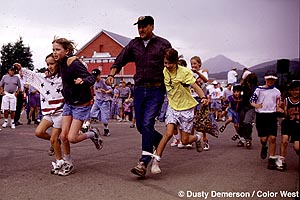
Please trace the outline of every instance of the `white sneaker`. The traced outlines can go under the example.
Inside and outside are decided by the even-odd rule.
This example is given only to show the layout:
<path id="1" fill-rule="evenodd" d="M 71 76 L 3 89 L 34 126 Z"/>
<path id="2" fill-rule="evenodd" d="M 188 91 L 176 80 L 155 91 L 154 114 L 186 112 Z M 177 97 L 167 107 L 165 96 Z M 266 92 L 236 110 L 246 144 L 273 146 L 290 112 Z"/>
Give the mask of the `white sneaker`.
<path id="1" fill-rule="evenodd" d="M 11 129 L 15 129 L 15 123 L 11 123 Z"/>
<path id="2" fill-rule="evenodd" d="M 72 162 L 68 161 L 64 161 L 64 162 L 61 168 L 58 173 L 59 176 L 67 176 L 71 174 L 71 172 L 72 174 L 74 170 L 74 166 Z"/>
<path id="3" fill-rule="evenodd" d="M 176 146 L 180 149 L 181 149 L 185 147 L 185 144 L 184 146 L 181 142 Z"/>
<path id="4" fill-rule="evenodd" d="M 175 137 L 170 145 L 171 147 L 178 146 L 179 142 L 180 144 L 179 139 L 178 141 Z"/>
<path id="5" fill-rule="evenodd" d="M 8 124 L 8 122 L 6 120 L 2 125 L 3 128 L 6 128 Z"/>
<path id="6" fill-rule="evenodd" d="M 64 160 L 62 159 L 60 160 L 56 160 L 56 162 L 52 162 L 53 169 L 51 169 L 51 174 L 57 175 L 61 169 L 64 163 Z"/>
<path id="7" fill-rule="evenodd" d="M 206 151 L 207 151 L 211 148 L 210 147 L 207 139 L 204 143 L 204 148 L 202 148 Z"/>
<path id="8" fill-rule="evenodd" d="M 152 174 L 157 174 L 161 173 L 161 170 L 159 166 L 159 162 L 155 157 L 152 162 L 151 171 Z"/>
<path id="9" fill-rule="evenodd" d="M 190 149 L 194 146 L 192 144 L 188 144 L 184 146 L 187 148 Z"/>

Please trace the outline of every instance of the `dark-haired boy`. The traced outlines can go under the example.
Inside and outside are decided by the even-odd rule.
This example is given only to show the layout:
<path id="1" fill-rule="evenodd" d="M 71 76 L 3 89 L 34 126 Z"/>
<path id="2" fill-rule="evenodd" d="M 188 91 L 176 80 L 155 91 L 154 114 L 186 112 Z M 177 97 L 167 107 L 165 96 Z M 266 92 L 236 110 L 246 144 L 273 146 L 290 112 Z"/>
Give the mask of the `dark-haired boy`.
<path id="1" fill-rule="evenodd" d="M 285 118 L 282 122 L 281 125 L 281 131 L 282 135 L 281 142 L 280 155 L 277 160 L 276 162 L 277 168 L 277 170 L 281 171 L 285 171 L 286 169 L 286 164 L 285 159 L 286 155 L 286 151 L 290 137 L 296 152 L 299 157 L 299 140 L 300 136 L 299 132 L 300 128 L 300 95 L 299 97 L 300 89 L 300 81 L 293 81 L 289 86 L 288 93 L 289 91 L 289 97 L 285 98 L 284 101 L 284 110 Z"/>
<path id="2" fill-rule="evenodd" d="M 232 122 L 234 125 L 236 131 L 237 133 L 239 122 L 239 113 L 241 110 L 242 106 L 241 101 L 242 103 L 241 91 L 242 93 L 242 87 L 239 85 L 235 85 L 237 86 L 233 86 L 233 94 L 228 97 L 225 101 L 224 103 L 227 105 L 228 105 L 227 110 L 227 120 L 226 120 L 224 125 L 219 128 L 220 132 L 223 132 L 228 124 Z M 232 138 L 234 141 L 240 138 L 238 134 L 236 133 Z M 238 143 L 238 146 L 244 146 L 244 140 L 241 139 Z"/>

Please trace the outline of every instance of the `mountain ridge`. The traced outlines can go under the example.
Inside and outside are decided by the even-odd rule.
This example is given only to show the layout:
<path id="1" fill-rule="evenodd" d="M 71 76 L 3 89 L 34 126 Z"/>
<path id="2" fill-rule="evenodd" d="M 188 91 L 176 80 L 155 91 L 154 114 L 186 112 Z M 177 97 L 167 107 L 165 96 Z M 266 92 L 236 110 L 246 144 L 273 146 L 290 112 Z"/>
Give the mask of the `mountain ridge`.
<path id="1" fill-rule="evenodd" d="M 238 69 L 243 69 L 245 66 L 221 54 L 218 55 L 212 58 L 210 58 L 202 63 L 202 68 L 207 68 L 210 74 L 219 73 L 217 72 L 227 71 L 231 70 L 232 67 L 236 67 Z"/>

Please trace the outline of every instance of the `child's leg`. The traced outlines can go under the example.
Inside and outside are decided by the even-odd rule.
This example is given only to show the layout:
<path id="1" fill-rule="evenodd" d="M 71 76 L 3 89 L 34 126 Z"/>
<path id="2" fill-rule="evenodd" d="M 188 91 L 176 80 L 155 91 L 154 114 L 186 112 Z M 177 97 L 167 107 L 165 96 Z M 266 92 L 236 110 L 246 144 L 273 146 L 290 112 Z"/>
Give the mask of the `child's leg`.
<path id="1" fill-rule="evenodd" d="M 197 141 L 197 137 L 196 135 L 192 135 L 188 133 L 181 130 L 181 140 L 183 145 L 192 144 L 192 143 Z"/>
<path id="2" fill-rule="evenodd" d="M 269 137 L 262 137 L 261 136 L 260 141 L 262 145 L 263 146 L 267 146 L 268 138 Z"/>
<path id="3" fill-rule="evenodd" d="M 294 141 L 294 146 L 293 144 L 294 149 L 298 156 L 299 156 L 299 141 Z"/>
<path id="4" fill-rule="evenodd" d="M 268 139 L 269 143 L 269 156 L 275 156 L 276 150 L 276 136 L 274 136 L 270 135 Z"/>
<path id="5" fill-rule="evenodd" d="M 35 131 L 35 135 L 40 138 L 42 139 L 49 140 L 50 140 L 50 137 L 52 137 L 48 134 L 47 134 L 46 130 L 50 127 L 52 126 L 52 122 L 50 122 L 47 120 L 43 119 L 36 129 Z"/>
<path id="6" fill-rule="evenodd" d="M 167 124 L 165 133 L 161 140 L 160 141 L 160 142 L 156 150 L 156 155 L 157 155 L 161 157 L 166 145 L 168 141 L 172 138 L 175 125 L 170 123 L 171 124 Z"/>
<path id="7" fill-rule="evenodd" d="M 238 132 L 239 124 L 237 122 L 236 124 L 235 122 L 234 127 L 236 131 L 237 134 Z"/>
<path id="8" fill-rule="evenodd" d="M 280 156 L 285 157 L 286 157 L 286 151 L 288 144 L 289 140 L 289 136 L 287 135 L 282 135 L 281 140 L 280 152 Z"/>
<path id="9" fill-rule="evenodd" d="M 61 139 L 63 146 L 63 148 L 65 156 L 69 157 L 70 155 L 70 144 L 68 140 L 68 136 L 70 128 L 71 122 L 72 122 L 72 118 L 69 114 L 69 116 L 63 116 L 62 119 L 62 126 L 61 135 Z"/>
<path id="10" fill-rule="evenodd" d="M 228 118 L 225 123 L 224 126 L 226 127 L 231 121 L 232 123 L 232 117 L 228 117 Z"/>
<path id="11" fill-rule="evenodd" d="M 68 139 L 70 143 L 77 143 L 84 140 L 88 138 L 92 138 L 94 135 L 94 133 L 92 137 L 86 134 L 90 132 L 88 132 L 84 134 L 78 134 L 80 129 L 81 129 L 83 122 L 83 121 L 75 119 L 73 119 L 71 123 L 71 124 L 68 135 Z"/>
<path id="12" fill-rule="evenodd" d="M 62 155 L 61 146 L 59 140 L 59 136 L 61 132 L 61 129 L 55 128 L 52 129 L 51 137 L 50 141 L 54 149 L 55 154 L 56 158 L 56 160 L 60 160 L 62 159 Z"/>

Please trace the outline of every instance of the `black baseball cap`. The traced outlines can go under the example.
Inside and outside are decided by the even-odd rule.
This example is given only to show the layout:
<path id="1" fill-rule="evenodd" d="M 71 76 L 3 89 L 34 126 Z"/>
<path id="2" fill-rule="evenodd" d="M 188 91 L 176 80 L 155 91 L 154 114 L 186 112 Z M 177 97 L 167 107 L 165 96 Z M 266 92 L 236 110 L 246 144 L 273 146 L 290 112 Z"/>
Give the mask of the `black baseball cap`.
<path id="1" fill-rule="evenodd" d="M 98 69 L 94 69 L 91 71 L 92 75 L 94 75 L 96 77 L 101 74 L 101 71 Z"/>
<path id="2" fill-rule="evenodd" d="M 136 25 L 138 24 L 139 25 L 152 25 L 154 24 L 154 20 L 152 16 L 141 16 L 137 19 L 139 20 L 135 23 L 133 24 Z"/>
<path id="3" fill-rule="evenodd" d="M 15 71 L 16 70 L 14 66 L 11 66 L 7 69 L 10 70 Z"/>

